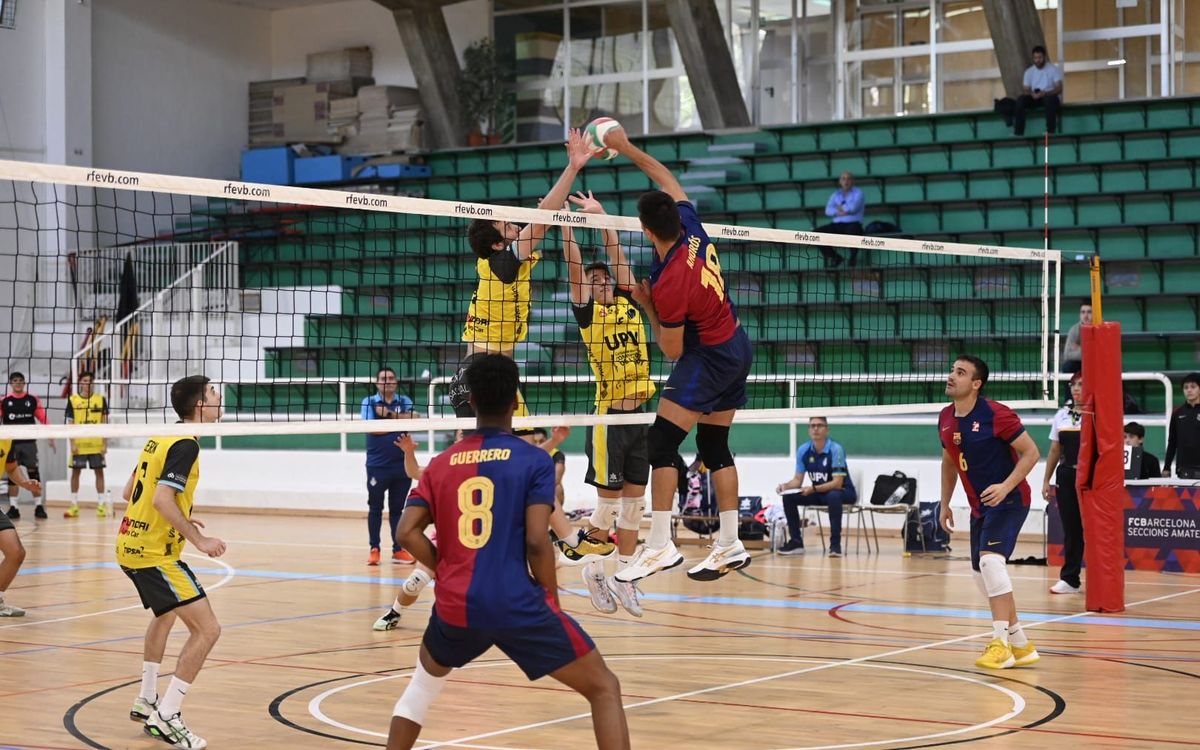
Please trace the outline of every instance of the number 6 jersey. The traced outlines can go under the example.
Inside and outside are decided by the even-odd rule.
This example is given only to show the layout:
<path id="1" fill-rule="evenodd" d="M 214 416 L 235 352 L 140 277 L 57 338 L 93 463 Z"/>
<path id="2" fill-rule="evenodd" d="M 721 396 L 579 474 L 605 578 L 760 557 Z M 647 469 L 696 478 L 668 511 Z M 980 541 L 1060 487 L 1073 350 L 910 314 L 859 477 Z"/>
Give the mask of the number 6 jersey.
<path id="1" fill-rule="evenodd" d="M 141 568 L 159 566 L 179 559 L 185 543 L 184 537 L 154 508 L 153 499 L 159 484 L 168 486 L 176 491 L 176 503 L 184 516 L 190 519 L 195 489 L 199 479 L 199 444 L 193 436 L 151 437 L 146 443 L 138 459 L 131 496 L 120 526 L 116 544 L 117 562 L 126 568 Z"/>
<path id="2" fill-rule="evenodd" d="M 453 626 L 483 628 L 517 628 L 541 622 L 545 617 L 547 593 L 536 583 L 529 572 L 526 553 L 526 507 L 536 504 L 555 505 L 555 473 L 553 461 L 547 452 L 495 427 L 471 433 L 432 460 L 408 498 L 408 505 L 427 507 L 437 530 L 436 611 L 440 619 Z"/>
<path id="3" fill-rule="evenodd" d="M 716 346 L 731 339 L 737 329 L 737 318 L 731 302 L 727 296 L 716 249 L 703 228 L 693 205 L 688 201 L 677 202 L 683 233 L 679 241 L 660 263 L 655 253 L 650 281 L 654 306 L 661 326 L 668 328 L 684 326 L 684 349 L 692 349 L 699 345 Z"/>

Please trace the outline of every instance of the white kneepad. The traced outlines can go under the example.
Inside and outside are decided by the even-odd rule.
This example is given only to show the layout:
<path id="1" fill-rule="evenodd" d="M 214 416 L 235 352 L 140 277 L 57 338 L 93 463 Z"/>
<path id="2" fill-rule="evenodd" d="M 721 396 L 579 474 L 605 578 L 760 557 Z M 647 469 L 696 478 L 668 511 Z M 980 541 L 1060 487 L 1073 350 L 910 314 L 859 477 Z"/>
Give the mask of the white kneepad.
<path id="1" fill-rule="evenodd" d="M 638 530 L 640 528 L 646 505 L 645 497 L 630 498 L 626 497 L 621 499 L 620 508 L 620 513 L 617 519 L 617 526 L 619 529 L 632 530 Z"/>
<path id="2" fill-rule="evenodd" d="M 426 671 L 419 661 L 418 662 L 409 685 L 394 706 L 393 715 L 399 717 L 404 718 L 423 726 L 426 715 L 431 705 L 441 691 L 447 677 L 435 677 Z"/>
<path id="3" fill-rule="evenodd" d="M 613 525 L 617 520 L 621 511 L 621 501 L 617 498 L 606 498 L 600 497 L 597 501 L 597 506 L 589 518 L 589 523 L 592 527 L 606 531 L 610 531 Z"/>
<path id="4" fill-rule="evenodd" d="M 995 554 L 984 554 L 980 556 L 979 571 L 988 597 L 994 597 L 1003 595 L 1012 592 L 1012 585 L 1010 577 L 1007 571 L 1006 562 L 1003 557 Z"/>

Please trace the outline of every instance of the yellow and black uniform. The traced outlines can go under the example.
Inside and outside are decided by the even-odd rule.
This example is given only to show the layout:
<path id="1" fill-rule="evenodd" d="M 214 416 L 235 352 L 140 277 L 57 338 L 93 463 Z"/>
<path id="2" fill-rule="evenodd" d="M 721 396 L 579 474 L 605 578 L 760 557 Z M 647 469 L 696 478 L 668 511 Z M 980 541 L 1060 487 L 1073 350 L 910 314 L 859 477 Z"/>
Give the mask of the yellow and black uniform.
<path id="1" fill-rule="evenodd" d="M 101 424 L 108 413 L 108 407 L 106 399 L 98 393 L 85 397 L 79 394 L 73 394 L 69 397 L 64 416 L 66 424 Z M 105 469 L 104 450 L 104 439 L 100 438 L 73 439 L 73 451 L 70 457 L 69 468 L 76 469 Z"/>
<path id="2" fill-rule="evenodd" d="M 117 539 L 116 550 L 117 563 L 136 586 L 144 606 L 159 616 L 177 607 L 204 597 L 205 593 L 191 570 L 180 558 L 185 542 L 181 533 L 164 518 L 154 506 L 153 499 L 160 484 L 174 489 L 176 504 L 185 518 L 190 518 L 195 489 L 199 479 L 199 445 L 194 437 L 151 437 L 144 446 L 135 469 L 135 482 Z"/>
<path id="3" fill-rule="evenodd" d="M 526 261 L 521 261 L 510 248 L 494 252 L 489 258 L 476 260 L 476 270 L 479 281 L 471 300 L 461 339 L 465 343 L 486 351 L 508 352 L 527 337 L 530 307 L 531 279 L 532 270 L 540 260 L 541 254 L 535 251 Z M 462 361 L 450 385 L 450 400 L 457 417 L 475 416 L 469 402 L 469 390 L 463 375 L 476 353 Z M 519 390 L 517 416 L 524 416 L 528 414 L 523 397 Z"/>
<path id="4" fill-rule="evenodd" d="M 650 377 L 646 332 L 641 313 L 625 291 L 617 290 L 612 303 L 607 305 L 594 301 L 572 306 L 596 381 L 595 414 L 637 413 L 643 411 L 642 405 L 626 410 L 615 409 L 613 405 L 629 399 L 637 399 L 643 403 L 655 393 L 656 388 Z M 587 428 L 585 446 L 589 461 L 585 482 L 604 489 L 619 490 L 626 482 L 637 485 L 647 485 L 650 470 L 646 445 L 647 425 L 598 425 Z"/>
<path id="5" fill-rule="evenodd" d="M 17 463 L 16 458 L 12 456 L 12 440 L 0 440 L 0 471 L 4 472 L 6 478 L 9 465 Z M 15 527 L 5 513 L 0 513 L 0 532 L 7 530 L 15 530 Z"/>

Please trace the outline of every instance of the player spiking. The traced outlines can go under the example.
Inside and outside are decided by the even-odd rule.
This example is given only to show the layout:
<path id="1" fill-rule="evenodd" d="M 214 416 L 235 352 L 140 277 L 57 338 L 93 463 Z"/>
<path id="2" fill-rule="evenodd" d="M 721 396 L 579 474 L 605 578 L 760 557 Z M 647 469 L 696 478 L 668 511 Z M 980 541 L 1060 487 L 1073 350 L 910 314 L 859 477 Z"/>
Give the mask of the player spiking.
<path id="1" fill-rule="evenodd" d="M 203 523 L 191 517 L 194 495 L 199 478 L 199 443 L 194 437 L 168 436 L 149 438 L 122 493 L 127 505 L 116 543 L 117 562 L 136 587 L 142 603 L 154 616 L 145 634 L 141 688 L 128 716 L 144 723 L 145 732 L 177 747 L 197 750 L 207 747 L 207 741 L 191 732 L 181 718 L 181 704 L 219 636 L 221 629 L 203 589 L 187 564 L 180 559 L 186 541 L 210 557 L 220 557 L 226 550 L 225 541 L 202 534 Z M 190 375 L 171 385 L 171 405 L 184 423 L 214 423 L 221 415 L 221 396 L 206 376 Z M 168 689 L 160 699 L 155 686 L 167 639 L 177 617 L 182 620 L 189 630 Z"/>
<path id="2" fill-rule="evenodd" d="M 602 233 L 608 263 L 596 262 L 584 266 L 581 250 L 570 227 L 563 225 L 564 253 L 567 261 L 570 299 L 596 382 L 595 414 L 640 414 L 657 389 L 650 377 L 646 329 L 641 313 L 629 294 L 637 283 L 622 250 L 616 232 L 606 228 Z M 597 425 L 587 427 L 585 449 L 589 463 L 585 481 L 597 488 L 598 502 L 583 533 L 593 539 L 598 533 L 607 536 L 615 522 L 618 539 L 618 571 L 632 563 L 645 504 L 645 495 L 650 473 L 646 442 L 648 425 Z M 630 615 L 643 616 L 635 583 L 606 578 L 602 561 L 588 563 L 582 574 L 594 606 L 601 612 L 616 612 L 617 606 L 613 593 Z M 604 207 L 590 193 L 571 196 L 570 201 L 585 213 L 604 214 Z"/>
<path id="3" fill-rule="evenodd" d="M 713 580 L 750 564 L 750 557 L 738 537 L 738 475 L 728 441 L 730 425 L 737 409 L 747 403 L 745 384 L 752 362 L 752 346 L 727 295 L 716 250 L 680 183 L 662 163 L 631 144 L 623 129 L 618 127 L 605 134 L 605 145 L 632 160 L 661 189 L 643 194 L 637 203 L 640 222 L 655 251 L 650 280 L 641 282 L 633 291 L 633 298 L 641 305 L 663 354 L 676 362 L 659 400 L 656 419 L 646 438 L 652 474 L 652 524 L 648 540 L 633 562 L 614 576 L 618 581 L 632 582 L 680 564 L 684 559 L 670 539 L 671 505 L 677 486 L 677 470 L 673 464 L 680 445 L 694 426 L 699 457 L 710 470 L 716 492 L 720 519 L 719 536 L 707 559 L 687 572 L 695 580 Z"/>
<path id="4" fill-rule="evenodd" d="M 514 361 L 501 355 L 487 354 L 475 358 L 465 375 L 480 428 L 432 460 L 412 492 L 401 520 L 402 540 L 422 564 L 435 569 L 438 582 L 436 598 L 411 681 L 394 707 L 387 746 L 389 750 L 413 748 L 431 705 L 443 687 L 449 673 L 484 654 L 493 644 L 513 660 L 532 681 L 548 674 L 583 695 L 589 701 L 597 745 L 604 750 L 622 750 L 631 746 L 618 681 L 579 624 L 559 608 L 553 548 L 546 531 L 554 501 L 554 467 L 549 454 L 511 434 L 512 417 L 517 407 L 518 371 Z M 436 526 L 438 541 L 436 550 L 423 532 L 431 522 Z"/>
<path id="5" fill-rule="evenodd" d="M 1029 641 L 1019 623 L 1011 579 L 1005 566 L 1015 547 L 1019 533 L 1028 514 L 1031 496 L 1026 477 L 1039 460 L 1039 450 L 1015 413 L 1004 404 L 981 397 L 990 373 L 985 362 L 976 356 L 962 355 L 955 360 L 944 391 L 954 402 L 943 409 L 939 419 L 939 437 L 943 447 L 942 462 L 940 521 L 948 533 L 954 530 L 950 499 L 959 478 L 971 506 L 970 531 L 971 558 L 975 581 L 989 603 L 993 622 L 993 637 L 975 664 L 981 668 L 1001 669 L 1032 664 L 1040 659 L 1033 642 Z"/>

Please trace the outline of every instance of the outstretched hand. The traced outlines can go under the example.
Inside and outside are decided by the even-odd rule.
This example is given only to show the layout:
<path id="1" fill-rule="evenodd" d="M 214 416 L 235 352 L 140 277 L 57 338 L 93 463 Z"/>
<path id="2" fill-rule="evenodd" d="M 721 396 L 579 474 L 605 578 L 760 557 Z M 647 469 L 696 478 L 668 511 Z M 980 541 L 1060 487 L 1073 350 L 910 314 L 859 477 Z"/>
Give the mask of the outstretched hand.
<path id="1" fill-rule="evenodd" d="M 407 433 L 402 433 L 394 442 L 395 446 L 407 453 L 413 453 L 417 450 L 418 446 L 411 434 Z"/>
<path id="2" fill-rule="evenodd" d="M 631 291 L 631 295 L 635 301 L 644 309 L 648 309 L 653 308 L 653 302 L 651 288 L 648 280 L 643 279 L 634 286 Z"/>
<path id="3" fill-rule="evenodd" d="M 569 129 L 568 139 L 565 145 L 568 154 L 568 158 L 570 166 L 577 170 L 583 168 L 593 155 L 591 150 L 585 141 L 580 130 L 575 128 Z"/>
<path id="4" fill-rule="evenodd" d="M 560 440 L 565 440 L 569 435 L 572 429 L 568 426 L 557 426 L 552 428 L 552 436 Z"/>
<path id="5" fill-rule="evenodd" d="M 587 191 L 586 194 L 582 190 L 571 196 L 567 199 L 583 213 L 596 214 L 606 214 L 605 210 L 602 205 L 593 195 L 591 191 Z"/>
<path id="6" fill-rule="evenodd" d="M 607 148 L 617 151 L 619 153 L 625 153 L 632 145 L 622 125 L 607 131 L 604 135 L 604 143 Z"/>

